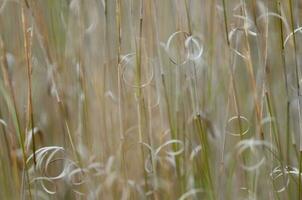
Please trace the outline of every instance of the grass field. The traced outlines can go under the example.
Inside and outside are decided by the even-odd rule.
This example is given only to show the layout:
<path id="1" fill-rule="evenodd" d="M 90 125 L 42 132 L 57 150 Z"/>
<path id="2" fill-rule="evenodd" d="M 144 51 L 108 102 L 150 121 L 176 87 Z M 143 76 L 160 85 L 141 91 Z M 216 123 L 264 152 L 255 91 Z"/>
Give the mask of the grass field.
<path id="1" fill-rule="evenodd" d="M 301 113 L 302 56 L 302 2 L 298 0 L 0 0 L 0 199 L 7 200 L 21 199 L 26 200 L 67 199 L 76 200 L 112 199 L 197 200 L 266 200 L 270 199 L 287 200 L 302 200 L 302 117 Z"/>

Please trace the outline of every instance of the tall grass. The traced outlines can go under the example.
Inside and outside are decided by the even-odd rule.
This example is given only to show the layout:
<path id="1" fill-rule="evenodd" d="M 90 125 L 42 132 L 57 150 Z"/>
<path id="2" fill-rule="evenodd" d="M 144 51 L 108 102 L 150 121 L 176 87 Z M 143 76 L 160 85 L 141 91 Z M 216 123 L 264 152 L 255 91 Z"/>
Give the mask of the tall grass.
<path id="1" fill-rule="evenodd" d="M 297 0 L 249 0 L 21 0 L 0 0 L 0 190 L 0 199 L 199 199 L 302 199 L 302 176 L 301 61 L 301 2 Z"/>

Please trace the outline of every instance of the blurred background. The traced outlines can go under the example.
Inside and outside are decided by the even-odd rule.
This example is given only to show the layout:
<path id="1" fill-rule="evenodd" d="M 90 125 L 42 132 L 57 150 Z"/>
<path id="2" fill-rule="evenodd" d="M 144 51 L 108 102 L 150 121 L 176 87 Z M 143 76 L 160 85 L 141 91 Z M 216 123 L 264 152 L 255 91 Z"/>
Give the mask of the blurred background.
<path id="1" fill-rule="evenodd" d="M 0 0 L 0 144 L 0 199 L 211 199 L 302 199 L 301 170 L 302 132 L 300 100 L 301 66 L 301 1 L 294 0 L 94 0 Z"/>

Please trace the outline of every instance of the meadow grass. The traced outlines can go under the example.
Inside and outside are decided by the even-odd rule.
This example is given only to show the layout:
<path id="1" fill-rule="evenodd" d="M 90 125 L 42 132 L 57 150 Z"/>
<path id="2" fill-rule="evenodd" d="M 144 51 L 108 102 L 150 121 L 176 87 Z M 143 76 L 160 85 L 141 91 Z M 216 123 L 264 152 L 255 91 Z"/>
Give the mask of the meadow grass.
<path id="1" fill-rule="evenodd" d="M 0 0 L 0 199 L 156 199 L 207 199 L 211 200 L 238 199 L 302 199 L 302 172 L 301 59 L 301 21 L 302 3 L 296 0 L 90 0 Z"/>

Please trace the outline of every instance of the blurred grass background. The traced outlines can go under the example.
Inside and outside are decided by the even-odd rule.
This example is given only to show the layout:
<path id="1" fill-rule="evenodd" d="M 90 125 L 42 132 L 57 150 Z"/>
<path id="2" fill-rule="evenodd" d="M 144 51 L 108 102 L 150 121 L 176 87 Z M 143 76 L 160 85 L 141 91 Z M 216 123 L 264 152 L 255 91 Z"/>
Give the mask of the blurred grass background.
<path id="1" fill-rule="evenodd" d="M 301 110 L 300 106 L 301 62 L 301 2 L 297 0 L 85 0 L 0 0 L 0 56 L 1 60 L 0 93 L 0 199 L 7 199 L 302 199 L 301 182 Z"/>

